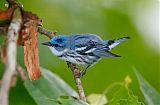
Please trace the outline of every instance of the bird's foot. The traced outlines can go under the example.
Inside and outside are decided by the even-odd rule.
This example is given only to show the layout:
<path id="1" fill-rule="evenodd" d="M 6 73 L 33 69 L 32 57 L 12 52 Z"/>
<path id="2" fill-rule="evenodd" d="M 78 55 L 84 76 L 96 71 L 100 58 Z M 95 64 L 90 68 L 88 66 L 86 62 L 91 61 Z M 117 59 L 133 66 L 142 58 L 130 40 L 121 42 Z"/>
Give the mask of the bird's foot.
<path id="1" fill-rule="evenodd" d="M 70 62 L 66 61 L 68 68 L 70 68 Z"/>
<path id="2" fill-rule="evenodd" d="M 86 68 L 80 71 L 80 77 L 83 77 L 85 75 L 87 70 L 90 66 L 89 64 Z"/>
<path id="3" fill-rule="evenodd" d="M 82 70 L 80 72 L 80 77 L 83 77 L 86 73 L 86 69 Z"/>

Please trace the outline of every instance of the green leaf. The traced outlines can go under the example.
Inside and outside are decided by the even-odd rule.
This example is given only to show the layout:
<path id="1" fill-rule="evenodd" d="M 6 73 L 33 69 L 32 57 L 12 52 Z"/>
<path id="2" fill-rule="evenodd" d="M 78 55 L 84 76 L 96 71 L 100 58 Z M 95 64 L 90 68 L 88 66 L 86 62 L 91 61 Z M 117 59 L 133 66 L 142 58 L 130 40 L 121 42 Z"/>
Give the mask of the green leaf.
<path id="1" fill-rule="evenodd" d="M 127 99 L 120 99 L 118 103 L 120 104 L 118 105 L 146 105 L 143 103 L 138 101 L 138 97 L 136 96 L 134 96 L 132 92 L 128 92 L 130 93 L 127 95 L 129 95 Z"/>
<path id="2" fill-rule="evenodd" d="M 139 103 L 138 97 L 133 94 L 132 91 L 131 91 L 128 89 L 124 87 L 121 87 L 115 94 L 113 98 L 109 103 L 109 104 L 106 105 L 146 105 L 144 103 L 140 102 Z"/>
<path id="3" fill-rule="evenodd" d="M 93 93 L 95 94 L 90 94 L 87 98 L 87 99 L 90 104 L 91 105 L 103 105 L 107 103 L 107 99 L 105 95 L 103 94 L 97 94 Z"/>
<path id="4" fill-rule="evenodd" d="M 129 88 L 129 84 L 132 82 L 132 78 L 131 80 L 130 76 L 126 76 L 126 77 L 122 83 L 122 85 L 120 85 L 120 87 L 114 94 L 112 99 L 110 100 L 109 101 L 107 105 L 144 105 L 144 103 L 140 102 L 139 101 L 137 96 L 135 96 Z"/>
<path id="5" fill-rule="evenodd" d="M 50 71 L 49 70 L 41 69 L 42 75 L 40 79 L 36 81 L 25 81 L 24 85 L 30 94 L 38 105 L 59 105 L 61 103 L 67 103 L 64 105 L 86 105 L 88 104 L 83 104 L 81 101 L 73 99 L 74 98 L 64 99 L 63 98 L 57 99 L 61 96 L 67 96 L 78 97 L 78 94 L 66 83 L 59 77 L 55 74 L 54 74 Z M 67 104 L 68 103 L 70 104 Z"/>
<path id="6" fill-rule="evenodd" d="M 135 69 L 134 71 L 138 79 L 140 86 L 140 88 L 144 96 L 146 101 L 148 104 L 149 105 L 160 105 L 160 95 L 148 82 L 144 79 L 143 78 L 137 70 Z"/>

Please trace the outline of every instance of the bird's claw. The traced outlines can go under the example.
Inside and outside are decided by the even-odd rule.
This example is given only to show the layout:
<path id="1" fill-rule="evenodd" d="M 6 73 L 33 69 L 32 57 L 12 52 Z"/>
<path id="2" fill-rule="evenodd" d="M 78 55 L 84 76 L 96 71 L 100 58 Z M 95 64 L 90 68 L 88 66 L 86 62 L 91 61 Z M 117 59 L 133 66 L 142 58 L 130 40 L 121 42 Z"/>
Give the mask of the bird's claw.
<path id="1" fill-rule="evenodd" d="M 86 73 L 86 69 L 85 69 L 81 71 L 80 72 L 80 77 L 83 77 Z"/>
<path id="2" fill-rule="evenodd" d="M 68 69 L 69 67 L 70 69 L 70 62 L 66 61 Z"/>

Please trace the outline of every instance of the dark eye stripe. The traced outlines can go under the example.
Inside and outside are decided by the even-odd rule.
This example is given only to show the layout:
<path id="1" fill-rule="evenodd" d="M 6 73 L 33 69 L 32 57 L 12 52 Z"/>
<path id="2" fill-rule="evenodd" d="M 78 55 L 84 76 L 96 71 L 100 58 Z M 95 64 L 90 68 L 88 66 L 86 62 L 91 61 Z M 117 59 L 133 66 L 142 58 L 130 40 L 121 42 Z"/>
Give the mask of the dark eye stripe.
<path id="1" fill-rule="evenodd" d="M 58 47 L 60 45 L 56 44 L 50 44 L 50 46 L 54 47 Z"/>

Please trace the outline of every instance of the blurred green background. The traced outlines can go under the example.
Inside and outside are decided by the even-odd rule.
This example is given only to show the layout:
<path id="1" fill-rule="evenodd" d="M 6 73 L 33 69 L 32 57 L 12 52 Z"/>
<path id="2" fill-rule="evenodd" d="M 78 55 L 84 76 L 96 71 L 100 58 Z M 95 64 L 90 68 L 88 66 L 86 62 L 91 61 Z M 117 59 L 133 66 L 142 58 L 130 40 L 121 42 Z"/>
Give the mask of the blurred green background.
<path id="1" fill-rule="evenodd" d="M 83 84 L 86 95 L 93 93 L 102 93 L 108 85 L 118 81 L 122 81 L 126 75 L 130 75 L 133 80 L 131 86 L 130 86 L 134 93 L 136 95 L 142 98 L 142 96 L 139 90 L 138 83 L 132 68 L 134 67 L 137 68 L 142 75 L 156 90 L 160 92 L 160 46 L 159 19 L 159 1 L 157 0 L 31 0 L 19 0 L 24 6 L 24 10 L 31 11 L 38 15 L 40 19 L 42 19 L 44 27 L 51 30 L 58 30 L 57 36 L 59 34 L 65 34 L 67 35 L 77 33 L 91 33 L 96 34 L 100 36 L 104 39 L 114 39 L 130 35 L 131 39 L 121 44 L 111 51 L 122 56 L 121 58 L 104 58 L 98 63 L 92 67 L 88 69 L 87 73 L 82 79 Z M 46 46 L 42 46 L 41 43 L 49 40 L 48 38 L 42 35 L 39 35 L 39 45 L 40 63 L 42 67 L 46 68 L 51 70 L 62 78 L 75 89 L 76 89 L 72 74 L 68 68 L 65 62 L 52 55 L 50 51 Z M 12 88 L 10 95 L 10 105 L 36 105 L 23 86 L 23 82 L 19 79 L 17 83 L 16 87 Z M 23 54 L 23 48 L 19 46 L 18 51 L 18 63 L 24 67 Z M 4 69 L 4 65 L 0 61 L 0 75 L 1 77 Z M 0 0 L 0 5 L 1 9 L 4 6 L 5 0 Z M 0 37 L 0 42 L 3 43 L 3 39 L 4 38 Z"/>

